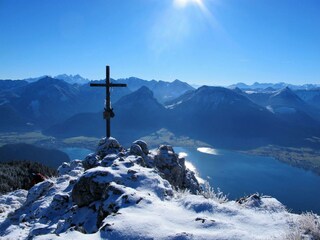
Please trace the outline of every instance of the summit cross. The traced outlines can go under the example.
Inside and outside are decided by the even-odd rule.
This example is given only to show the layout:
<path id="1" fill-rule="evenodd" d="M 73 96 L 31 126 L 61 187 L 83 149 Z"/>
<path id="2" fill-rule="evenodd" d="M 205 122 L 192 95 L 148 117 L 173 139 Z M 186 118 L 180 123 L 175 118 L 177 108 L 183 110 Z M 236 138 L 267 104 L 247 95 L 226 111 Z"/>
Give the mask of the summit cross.
<path id="1" fill-rule="evenodd" d="M 116 83 L 111 83 L 110 80 L 110 66 L 106 66 L 106 78 L 105 83 L 90 83 L 90 86 L 93 87 L 105 87 L 106 89 L 106 103 L 104 108 L 103 117 L 106 121 L 106 137 L 108 138 L 111 136 L 110 121 L 115 115 L 111 106 L 110 95 L 110 88 L 113 87 L 126 87 L 127 85 L 128 84 Z"/>

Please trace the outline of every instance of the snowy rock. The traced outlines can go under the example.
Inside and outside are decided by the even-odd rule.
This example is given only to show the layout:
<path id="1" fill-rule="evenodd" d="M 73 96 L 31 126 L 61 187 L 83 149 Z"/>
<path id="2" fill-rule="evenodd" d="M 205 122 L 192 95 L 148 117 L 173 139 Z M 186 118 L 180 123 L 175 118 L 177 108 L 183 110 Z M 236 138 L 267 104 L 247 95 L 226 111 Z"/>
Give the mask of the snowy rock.
<path id="1" fill-rule="evenodd" d="M 256 193 L 239 199 L 236 202 L 242 206 L 246 208 L 260 210 L 265 211 L 276 212 L 285 210 L 285 206 L 281 203 L 275 199 L 269 196 L 260 196 L 260 195 Z"/>
<path id="2" fill-rule="evenodd" d="M 185 158 L 179 158 L 178 154 L 176 154 L 171 146 L 165 145 L 161 145 L 157 151 L 157 153 L 154 157 L 154 163 L 155 167 L 159 170 L 164 178 L 169 181 L 171 185 L 178 189 L 183 189 L 188 188 L 191 192 L 196 193 L 200 188 L 199 184 L 197 180 L 194 175 L 190 171 L 186 169 L 185 162 Z"/>
<path id="3" fill-rule="evenodd" d="M 68 194 L 63 193 L 59 193 L 55 195 L 54 195 L 53 199 L 50 205 L 51 206 L 50 208 L 56 211 L 58 211 L 63 209 L 68 206 L 69 198 L 70 198 Z"/>
<path id="4" fill-rule="evenodd" d="M 149 154 L 149 150 L 146 142 L 142 140 L 137 140 L 132 143 L 135 144 L 136 144 L 140 146 L 144 154 L 147 155 Z"/>
<path id="5" fill-rule="evenodd" d="M 184 186 L 182 186 L 186 189 L 189 189 L 191 193 L 198 193 L 196 192 L 200 191 L 200 186 L 198 181 L 196 177 L 194 172 L 193 172 L 188 169 L 185 170 Z"/>
<path id="6" fill-rule="evenodd" d="M 102 160 L 106 155 L 111 154 L 118 154 L 122 149 L 122 148 L 118 141 L 114 138 L 110 137 L 111 138 L 103 138 L 99 143 L 96 151 L 97 155 L 99 155 Z"/>
<path id="7" fill-rule="evenodd" d="M 83 168 L 83 161 L 79 160 L 73 160 L 73 161 L 66 163 L 68 162 L 64 162 L 58 169 L 58 173 L 60 176 L 63 175 L 67 174 L 71 176 L 77 177 L 78 176 L 82 173 L 84 169 Z"/>
<path id="8" fill-rule="evenodd" d="M 132 144 L 130 148 L 130 154 L 133 155 L 144 156 L 144 153 L 141 147 L 137 144 Z"/>
<path id="9" fill-rule="evenodd" d="M 100 165 L 105 167 L 110 166 L 111 166 L 114 161 L 118 158 L 118 155 L 114 154 L 108 154 L 110 155 L 106 155 L 101 162 Z"/>
<path id="10" fill-rule="evenodd" d="M 105 168 L 99 167 L 99 169 L 92 171 L 89 170 L 82 175 L 76 183 L 73 188 L 72 193 L 72 199 L 79 207 L 83 206 L 88 205 L 94 201 L 99 200 L 106 197 L 106 190 L 110 183 L 110 178 L 108 177 L 109 173 Z"/>
<path id="11" fill-rule="evenodd" d="M 53 183 L 51 180 L 47 180 L 33 186 L 29 191 L 27 197 L 25 205 L 26 204 L 31 204 L 41 197 L 43 197 L 49 190 L 53 185 Z"/>
<path id="12" fill-rule="evenodd" d="M 82 162 L 84 169 L 86 170 L 94 167 L 99 166 L 99 161 L 101 160 L 98 154 L 97 156 L 95 153 L 90 153 L 92 154 L 87 155 L 85 159 Z"/>
<path id="13" fill-rule="evenodd" d="M 29 191 L 24 190 L 20 189 L 22 190 L 17 190 L 10 193 L 6 194 L 0 196 L 0 223 L 2 219 L 2 218 L 8 215 L 9 213 L 22 206 L 26 199 L 28 192 Z"/>

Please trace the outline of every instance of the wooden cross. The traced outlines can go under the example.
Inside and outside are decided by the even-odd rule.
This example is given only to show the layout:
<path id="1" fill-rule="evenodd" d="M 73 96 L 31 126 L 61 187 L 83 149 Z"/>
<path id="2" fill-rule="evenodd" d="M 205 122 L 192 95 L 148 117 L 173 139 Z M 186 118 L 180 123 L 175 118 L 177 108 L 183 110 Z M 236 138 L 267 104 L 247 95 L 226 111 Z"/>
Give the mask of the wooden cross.
<path id="1" fill-rule="evenodd" d="M 106 87 L 106 105 L 104 108 L 103 116 L 106 121 L 106 136 L 108 139 L 111 135 L 110 126 L 110 119 L 114 117 L 115 115 L 113 111 L 113 108 L 111 108 L 110 93 L 110 87 L 126 87 L 127 85 L 128 84 L 124 84 L 118 83 L 120 84 L 112 83 L 110 81 L 110 66 L 106 66 L 106 82 L 104 83 L 90 83 L 90 86 L 93 87 Z"/>

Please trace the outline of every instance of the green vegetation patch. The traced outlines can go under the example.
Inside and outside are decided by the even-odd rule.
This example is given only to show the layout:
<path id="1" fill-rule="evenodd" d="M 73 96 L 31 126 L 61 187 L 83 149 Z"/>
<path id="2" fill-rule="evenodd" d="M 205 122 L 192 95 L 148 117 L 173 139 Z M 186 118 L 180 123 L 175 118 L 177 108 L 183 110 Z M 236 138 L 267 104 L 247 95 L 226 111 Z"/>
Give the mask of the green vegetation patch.
<path id="1" fill-rule="evenodd" d="M 158 131 L 147 136 L 142 137 L 141 139 L 145 141 L 149 146 L 150 147 L 157 147 L 162 144 L 168 144 L 173 146 L 188 147 L 210 147 L 210 145 L 204 142 L 197 140 L 192 139 L 186 136 L 177 136 L 175 135 L 171 132 L 164 128 L 159 130 Z"/>
<path id="2" fill-rule="evenodd" d="M 275 158 L 285 163 L 289 164 L 293 166 L 298 167 L 315 172 L 316 174 L 320 175 L 320 151 L 308 148 L 302 148 L 284 147 L 269 145 L 270 146 L 262 147 L 245 152 L 247 153 L 262 156 L 267 156 Z"/>
<path id="3" fill-rule="evenodd" d="M 100 139 L 99 138 L 80 136 L 76 137 L 68 138 L 62 140 L 62 143 L 68 146 L 79 147 L 81 148 L 94 149 L 96 148 Z"/>
<path id="4" fill-rule="evenodd" d="M 51 177 L 57 175 L 57 171 L 44 165 L 37 162 L 25 161 L 12 161 L 4 163 L 0 163 L 0 194 L 12 191 L 18 189 L 24 189 L 28 190 L 33 186 L 32 181 L 32 177 L 33 179 L 32 173 L 40 173 L 46 177 Z"/>
<path id="5" fill-rule="evenodd" d="M 2 146 L 8 144 L 24 143 L 36 145 L 47 145 L 54 144 L 56 141 L 55 137 L 43 135 L 40 131 L 35 131 L 33 132 L 29 132 L 21 133 L 15 132 L 1 133 L 0 138 L 0 146 Z"/>

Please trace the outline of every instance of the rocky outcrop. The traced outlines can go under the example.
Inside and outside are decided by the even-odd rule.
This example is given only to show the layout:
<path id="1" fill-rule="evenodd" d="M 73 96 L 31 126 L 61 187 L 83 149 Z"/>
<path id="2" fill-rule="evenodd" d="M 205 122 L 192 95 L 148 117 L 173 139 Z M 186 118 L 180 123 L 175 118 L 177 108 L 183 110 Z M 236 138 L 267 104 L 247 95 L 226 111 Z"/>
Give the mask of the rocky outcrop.
<path id="1" fill-rule="evenodd" d="M 184 159 L 178 157 L 171 146 L 163 145 L 154 151 L 149 151 L 147 144 L 140 140 L 135 141 L 129 149 L 124 149 L 115 138 L 104 139 L 99 142 L 96 152 L 89 154 L 83 161 L 77 160 L 62 164 L 58 169 L 59 176 L 55 179 L 47 180 L 36 185 L 29 190 L 25 203 L 14 213 L 15 224 L 29 223 L 37 219 L 41 219 L 41 224 L 31 229 L 28 236 L 31 239 L 37 236 L 51 233 L 60 234 L 72 229 L 85 233 L 93 233 L 101 229 L 111 228 L 105 220 L 122 213 L 119 211 L 135 205 L 149 205 L 156 201 L 164 202 L 175 197 L 174 190 L 188 188 L 192 192 L 196 193 L 199 189 L 199 185 L 193 173 L 186 168 Z M 40 225 L 45 223 L 49 227 L 44 227 Z"/>
<path id="2" fill-rule="evenodd" d="M 166 145 L 161 145 L 156 152 L 156 154 L 154 157 L 154 165 L 160 172 L 163 177 L 170 182 L 169 183 L 177 189 L 189 189 L 193 194 L 200 190 L 200 186 L 196 178 L 194 173 L 186 168 L 185 163 L 185 159 L 178 156 L 173 150 L 172 146 Z"/>
<path id="3" fill-rule="evenodd" d="M 133 142 L 129 150 L 123 149 L 116 139 L 112 138 L 107 139 L 105 138 L 100 141 L 96 153 L 92 153 L 87 156 L 82 163 L 85 170 L 101 166 L 107 167 L 112 166 L 115 162 L 115 160 L 120 160 L 129 156 L 136 156 L 136 163 L 143 167 L 153 168 L 157 169 L 161 176 L 165 179 L 176 189 L 189 189 L 193 194 L 200 190 L 200 186 L 195 176 L 195 173 L 186 168 L 184 158 L 180 158 L 173 150 L 172 146 L 166 145 L 161 145 L 156 151 L 150 152 L 146 142 L 139 140 Z M 126 163 L 130 165 L 132 163 Z"/>
<path id="4" fill-rule="evenodd" d="M 106 155 L 111 154 L 117 154 L 122 151 L 124 150 L 119 143 L 115 138 L 109 137 L 111 138 L 105 138 L 101 139 L 99 143 L 97 148 L 96 153 L 101 159 L 105 157 Z"/>
<path id="5" fill-rule="evenodd" d="M 264 239 L 282 239 L 284 232 L 280 232 L 275 238 L 274 234 L 281 229 L 290 229 L 294 215 L 287 212 L 282 204 L 275 199 L 255 194 L 241 199 L 237 202 L 227 202 L 216 199 L 210 185 L 208 196 L 212 193 L 212 197 L 207 197 L 202 193 L 197 195 L 191 194 L 187 191 L 175 192 L 175 189 L 185 189 L 195 192 L 199 191 L 199 185 L 194 174 L 186 168 L 184 159 L 179 157 L 171 146 L 163 145 L 157 149 L 149 151 L 148 146 L 142 141 L 135 141 L 130 148 L 126 150 L 121 147 L 115 139 L 104 139 L 96 152 L 91 154 L 82 161 L 76 160 L 61 165 L 58 170 L 59 176 L 55 178 L 49 179 L 35 185 L 27 192 L 18 192 L 5 196 L 0 196 L 0 239 L 66 239 L 79 238 L 120 239 L 235 239 L 252 239 L 268 232 Z M 319 217 L 309 219 L 317 229 L 319 225 Z M 7 212 L 6 202 L 12 207 L 12 212 L 4 217 L 3 212 Z"/>
<path id="6" fill-rule="evenodd" d="M 149 150 L 146 142 L 142 140 L 138 140 L 134 142 L 133 141 L 133 145 L 137 145 L 141 147 L 139 148 L 141 148 L 143 153 L 146 155 L 150 154 L 149 153 Z"/>
<path id="7" fill-rule="evenodd" d="M 75 204 L 76 204 L 80 207 L 88 205 L 93 202 L 97 200 L 103 199 L 106 197 L 107 189 L 111 181 L 109 172 L 103 168 L 98 168 L 91 171 L 90 170 L 84 173 L 77 182 L 73 188 L 72 193 L 72 198 Z"/>

